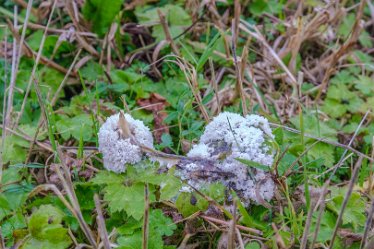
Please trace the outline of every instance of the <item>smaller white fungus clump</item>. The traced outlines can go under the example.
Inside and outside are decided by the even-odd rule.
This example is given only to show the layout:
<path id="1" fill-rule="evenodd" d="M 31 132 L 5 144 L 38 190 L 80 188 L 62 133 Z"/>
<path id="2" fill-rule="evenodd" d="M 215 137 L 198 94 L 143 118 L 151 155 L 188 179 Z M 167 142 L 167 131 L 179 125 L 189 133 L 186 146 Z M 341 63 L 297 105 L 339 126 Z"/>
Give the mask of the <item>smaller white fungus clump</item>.
<path id="1" fill-rule="evenodd" d="M 131 115 L 127 114 L 124 114 L 131 136 L 125 139 L 121 134 L 119 124 L 120 114 L 118 113 L 109 117 L 101 127 L 98 134 L 99 142 L 99 150 L 103 155 L 104 167 L 108 170 L 118 173 L 125 172 L 127 163 L 134 164 L 138 162 L 142 159 L 143 155 L 142 151 L 139 145 L 145 146 L 149 148 L 153 148 L 153 137 L 148 127 L 146 127 L 142 121 L 133 119 Z"/>
<path id="2" fill-rule="evenodd" d="M 235 113 L 223 112 L 216 117 L 207 125 L 203 134 L 200 139 L 199 143 L 192 148 L 188 154 L 190 159 L 201 160 L 199 164 L 190 162 L 186 162 L 181 174 L 194 187 L 199 188 L 206 185 L 206 182 L 211 182 L 220 181 L 228 187 L 234 189 L 243 200 L 248 204 L 250 200 L 254 201 L 261 204 L 265 200 L 269 200 L 273 197 L 275 186 L 270 174 L 256 168 L 250 167 L 238 161 L 237 159 L 244 159 L 258 163 L 262 165 L 270 167 L 273 163 L 274 152 L 270 144 L 273 137 L 268 121 L 263 117 L 256 115 L 248 115 L 245 117 Z M 196 177 L 197 173 L 203 176 L 203 180 Z"/>

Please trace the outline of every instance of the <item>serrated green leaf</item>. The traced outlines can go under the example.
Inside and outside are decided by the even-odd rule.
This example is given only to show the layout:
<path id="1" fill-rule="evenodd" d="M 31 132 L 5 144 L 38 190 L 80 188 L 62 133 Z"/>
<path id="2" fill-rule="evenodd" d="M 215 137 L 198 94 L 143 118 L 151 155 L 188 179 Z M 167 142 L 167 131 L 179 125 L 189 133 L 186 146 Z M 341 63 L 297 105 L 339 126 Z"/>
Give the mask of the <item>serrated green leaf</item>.
<path id="1" fill-rule="evenodd" d="M 361 91 L 363 94 L 368 95 L 369 95 L 374 92 L 374 82 L 373 78 L 371 78 L 366 76 L 360 75 L 356 81 L 355 82 L 355 88 Z"/>
<path id="2" fill-rule="evenodd" d="M 350 197 L 348 201 L 347 205 L 343 214 L 343 225 L 351 224 L 355 228 L 364 226 L 366 218 L 365 213 L 365 203 L 358 192 L 353 192 Z M 347 188 L 339 189 L 334 188 L 332 192 L 333 197 L 331 202 L 327 204 L 329 208 L 335 212 L 336 214 L 340 213 L 340 212 L 345 195 L 346 189 Z"/>
<path id="3" fill-rule="evenodd" d="M 112 184 L 108 186 L 104 189 L 105 193 L 104 198 L 105 201 L 108 201 L 108 205 L 111 212 L 125 211 L 128 215 L 133 217 L 134 219 L 139 220 L 143 217 L 144 211 L 144 184 L 140 183 L 129 186 L 125 186 L 122 184 Z M 155 196 L 154 196 L 153 192 L 149 191 L 149 198 L 151 202 L 155 200 Z"/>

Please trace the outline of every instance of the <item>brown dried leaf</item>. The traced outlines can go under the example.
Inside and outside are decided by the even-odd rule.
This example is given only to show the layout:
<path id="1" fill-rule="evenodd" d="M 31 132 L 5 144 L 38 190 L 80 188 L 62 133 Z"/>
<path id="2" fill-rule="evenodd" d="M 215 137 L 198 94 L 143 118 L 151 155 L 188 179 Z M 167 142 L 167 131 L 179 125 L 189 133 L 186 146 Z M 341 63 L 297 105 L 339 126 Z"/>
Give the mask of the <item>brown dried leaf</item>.
<path id="1" fill-rule="evenodd" d="M 120 111 L 118 125 L 119 131 L 122 137 L 126 139 L 131 137 L 131 133 L 128 122 L 126 120 L 123 111 Z"/>

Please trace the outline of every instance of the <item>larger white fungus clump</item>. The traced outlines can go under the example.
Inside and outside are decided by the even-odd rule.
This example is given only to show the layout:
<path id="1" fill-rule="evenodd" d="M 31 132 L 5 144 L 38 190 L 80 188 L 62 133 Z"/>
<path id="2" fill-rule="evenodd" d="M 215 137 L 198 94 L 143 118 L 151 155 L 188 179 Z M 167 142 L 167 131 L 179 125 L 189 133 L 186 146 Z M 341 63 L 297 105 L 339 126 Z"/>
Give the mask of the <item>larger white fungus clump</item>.
<path id="1" fill-rule="evenodd" d="M 206 163 L 190 163 L 183 167 L 183 173 L 189 181 L 191 185 L 198 188 L 204 185 L 208 181 L 213 182 L 219 180 L 229 187 L 235 190 L 242 199 L 248 204 L 250 200 L 260 203 L 264 203 L 264 200 L 270 200 L 274 194 L 274 183 L 269 174 L 256 168 L 250 167 L 238 161 L 237 159 L 244 159 L 258 163 L 262 165 L 270 167 L 273 162 L 274 153 L 270 143 L 273 138 L 267 119 L 257 115 L 249 115 L 245 117 L 235 113 L 223 112 L 216 117 L 207 125 L 203 134 L 200 139 L 199 144 L 195 145 L 188 154 L 188 158 L 204 159 L 214 163 L 214 167 L 210 162 L 208 168 Z M 209 176 L 205 176 L 204 182 L 193 177 L 198 172 L 209 172 Z"/>
<path id="2" fill-rule="evenodd" d="M 142 121 L 133 119 L 129 114 L 124 114 L 131 136 L 127 138 L 123 138 L 119 125 L 120 114 L 118 113 L 109 117 L 101 127 L 98 134 L 99 142 L 99 150 L 103 155 L 104 167 L 108 170 L 120 173 L 126 171 L 126 163 L 133 164 L 138 162 L 142 159 L 143 155 L 142 151 L 139 145 L 145 146 L 149 148 L 153 148 L 153 137 L 148 127 L 146 127 Z"/>

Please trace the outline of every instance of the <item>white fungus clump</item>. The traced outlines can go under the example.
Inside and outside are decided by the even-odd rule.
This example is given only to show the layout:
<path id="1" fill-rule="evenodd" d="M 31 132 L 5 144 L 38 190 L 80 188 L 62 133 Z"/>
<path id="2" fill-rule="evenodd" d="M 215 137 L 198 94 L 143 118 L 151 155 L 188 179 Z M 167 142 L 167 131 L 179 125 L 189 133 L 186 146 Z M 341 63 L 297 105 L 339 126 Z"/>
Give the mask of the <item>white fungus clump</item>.
<path id="1" fill-rule="evenodd" d="M 209 160 L 209 166 L 205 163 L 197 164 L 193 162 L 193 168 L 190 162 L 183 167 L 183 172 L 191 185 L 197 188 L 202 185 L 202 180 L 194 178 L 196 172 L 208 174 L 210 176 L 204 175 L 204 181 L 208 181 L 213 182 L 219 180 L 229 187 L 234 189 L 243 200 L 248 204 L 250 200 L 261 203 L 265 200 L 269 200 L 273 197 L 275 185 L 269 174 L 261 170 L 250 167 L 238 161 L 237 159 L 245 159 L 270 167 L 273 162 L 274 152 L 270 144 L 273 137 L 268 121 L 263 117 L 256 115 L 248 115 L 245 117 L 235 113 L 223 112 L 216 117 L 207 125 L 203 134 L 200 139 L 199 144 L 195 145 L 188 154 L 189 158 Z"/>
<path id="2" fill-rule="evenodd" d="M 134 164 L 138 162 L 142 159 L 143 155 L 142 151 L 139 145 L 142 145 L 153 149 L 153 137 L 148 127 L 146 127 L 142 121 L 133 119 L 129 114 L 124 114 L 125 119 L 132 136 L 127 138 L 122 137 L 119 126 L 120 113 L 118 113 L 109 117 L 101 127 L 98 134 L 99 142 L 99 150 L 103 155 L 104 167 L 108 170 L 118 173 L 125 172 L 127 163 Z"/>

